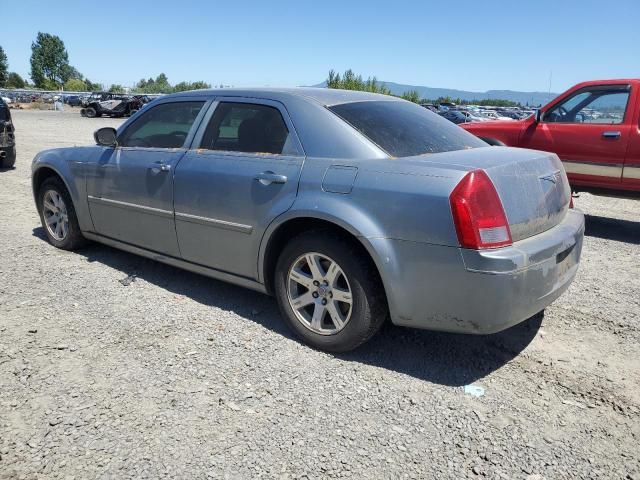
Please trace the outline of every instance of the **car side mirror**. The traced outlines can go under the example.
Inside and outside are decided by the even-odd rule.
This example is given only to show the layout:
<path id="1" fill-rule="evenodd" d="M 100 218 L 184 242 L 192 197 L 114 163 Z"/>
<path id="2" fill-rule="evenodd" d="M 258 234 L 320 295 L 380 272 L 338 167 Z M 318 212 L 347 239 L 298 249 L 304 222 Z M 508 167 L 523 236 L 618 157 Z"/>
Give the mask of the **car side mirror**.
<path id="1" fill-rule="evenodd" d="M 543 117 L 543 113 L 540 109 L 536 109 L 534 115 L 535 120 L 537 123 L 541 122 Z"/>
<path id="2" fill-rule="evenodd" d="M 111 127 L 104 127 L 99 129 L 94 132 L 94 138 L 98 146 L 117 147 L 117 133 L 115 129 Z"/>

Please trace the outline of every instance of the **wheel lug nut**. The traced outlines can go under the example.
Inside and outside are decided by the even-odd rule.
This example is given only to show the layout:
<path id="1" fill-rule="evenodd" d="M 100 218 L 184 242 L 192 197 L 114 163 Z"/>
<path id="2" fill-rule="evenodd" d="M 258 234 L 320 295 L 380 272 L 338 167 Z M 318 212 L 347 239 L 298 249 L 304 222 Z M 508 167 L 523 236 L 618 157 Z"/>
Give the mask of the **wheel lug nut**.
<path id="1" fill-rule="evenodd" d="M 313 298 L 318 298 L 319 295 L 318 292 L 313 292 L 312 294 Z"/>
<path id="2" fill-rule="evenodd" d="M 316 280 L 313 281 L 314 286 L 319 286 L 319 282 Z"/>
<path id="3" fill-rule="evenodd" d="M 326 305 L 327 304 L 327 300 L 325 299 L 322 300 L 322 305 Z"/>

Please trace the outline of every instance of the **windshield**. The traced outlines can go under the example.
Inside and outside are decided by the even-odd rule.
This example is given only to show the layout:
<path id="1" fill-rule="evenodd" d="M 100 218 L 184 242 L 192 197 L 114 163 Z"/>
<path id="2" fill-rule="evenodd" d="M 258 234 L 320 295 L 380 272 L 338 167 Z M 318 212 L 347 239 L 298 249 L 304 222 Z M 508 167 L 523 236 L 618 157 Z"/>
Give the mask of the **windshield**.
<path id="1" fill-rule="evenodd" d="M 343 119 L 377 145 L 391 156 L 396 157 L 412 156 L 430 153 L 436 153 L 488 146 L 484 142 L 445 119 L 427 109 L 409 102 L 391 101 L 363 101 L 336 105 L 329 107 L 331 111 Z"/>

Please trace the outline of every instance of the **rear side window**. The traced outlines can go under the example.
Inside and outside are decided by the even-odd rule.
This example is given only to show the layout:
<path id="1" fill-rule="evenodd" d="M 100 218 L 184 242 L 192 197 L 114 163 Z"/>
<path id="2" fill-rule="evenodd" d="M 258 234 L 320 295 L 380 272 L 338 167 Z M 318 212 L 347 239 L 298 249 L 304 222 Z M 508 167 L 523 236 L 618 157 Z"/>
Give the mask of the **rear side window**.
<path id="1" fill-rule="evenodd" d="M 335 105 L 328 108 L 334 113 L 343 119 L 393 157 L 402 157 L 459 150 L 487 146 L 484 142 L 431 111 L 413 103 L 396 101 L 364 101 Z"/>
<path id="2" fill-rule="evenodd" d="M 251 153 L 290 154 L 298 153 L 290 145 L 290 135 L 286 124 L 279 110 L 271 106 L 258 104 L 226 102 L 221 102 L 214 113 L 204 134 L 201 145 L 202 149 Z"/>
<path id="3" fill-rule="evenodd" d="M 190 130 L 205 102 L 177 102 L 160 104 L 145 111 L 138 120 L 127 128 L 118 140 L 119 145 L 125 147 L 164 148 L 179 148 L 183 146 Z"/>

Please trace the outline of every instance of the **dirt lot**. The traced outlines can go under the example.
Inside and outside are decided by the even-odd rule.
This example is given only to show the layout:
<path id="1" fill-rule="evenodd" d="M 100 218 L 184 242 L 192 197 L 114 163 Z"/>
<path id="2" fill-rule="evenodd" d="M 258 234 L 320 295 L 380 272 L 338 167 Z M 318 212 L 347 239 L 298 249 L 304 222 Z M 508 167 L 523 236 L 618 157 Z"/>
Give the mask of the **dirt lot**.
<path id="1" fill-rule="evenodd" d="M 18 151 L 17 168 L 0 174 L 0 306 L 0 478 L 457 478 L 551 479 L 572 478 L 640 478 L 640 202 L 582 195 L 575 203 L 588 214 L 583 260 L 577 279 L 568 292 L 546 311 L 544 319 L 534 319 L 495 336 L 480 337 L 457 336 L 387 327 L 373 341 L 354 353 L 336 356 L 314 351 L 293 340 L 281 322 L 274 301 L 266 296 L 195 275 L 96 244 L 74 254 L 54 249 L 45 240 L 33 203 L 30 185 L 30 162 L 35 153 L 46 148 L 91 143 L 94 128 L 118 124 L 119 120 L 81 118 L 77 112 L 24 111 L 14 111 Z M 486 394 L 477 398 L 463 392 L 466 384 L 482 386 Z M 134 282 L 121 282 L 130 275 L 137 276 Z"/>

